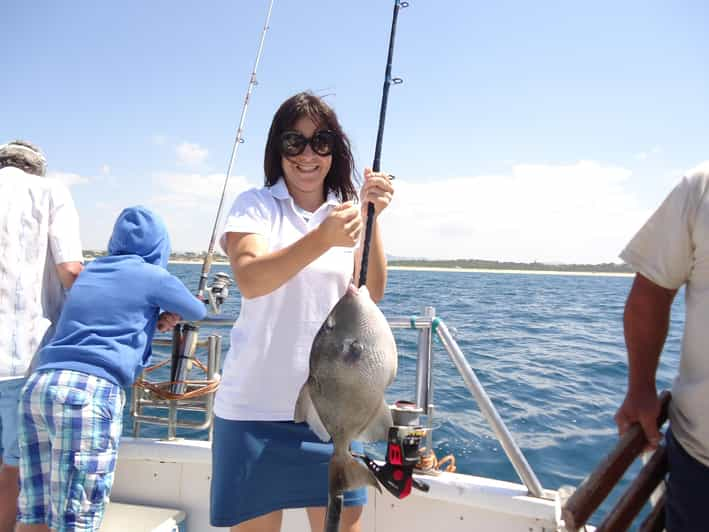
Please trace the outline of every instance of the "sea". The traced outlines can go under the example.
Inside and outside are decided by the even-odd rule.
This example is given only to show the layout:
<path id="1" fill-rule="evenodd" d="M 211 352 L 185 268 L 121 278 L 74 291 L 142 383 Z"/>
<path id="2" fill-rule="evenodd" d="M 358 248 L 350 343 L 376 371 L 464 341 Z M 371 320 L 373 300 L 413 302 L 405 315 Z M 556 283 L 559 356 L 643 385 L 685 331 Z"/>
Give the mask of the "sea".
<path id="1" fill-rule="evenodd" d="M 388 272 L 387 291 L 379 306 L 387 317 L 412 317 L 422 315 L 425 307 L 433 307 L 437 316 L 447 325 L 501 417 L 544 488 L 557 489 L 562 486 L 578 486 L 618 441 L 613 415 L 624 398 L 627 379 L 627 362 L 622 323 L 623 308 L 632 282 L 632 276 L 538 274 L 494 272 L 405 270 L 393 269 Z M 433 345 L 433 401 L 435 405 L 433 444 L 437 456 L 454 455 L 457 472 L 515 482 L 521 482 L 441 342 L 436 338 Z M 415 399 L 417 332 L 409 329 L 395 329 L 400 362 L 397 377 L 386 394 L 389 401 Z M 684 293 L 679 293 L 673 305 L 671 325 L 657 375 L 658 390 L 669 389 L 678 367 L 680 341 L 684 323 Z M 637 460 L 591 521 L 597 524 L 625 489 L 641 464 Z M 197 286 L 201 265 L 171 264 L 168 269 L 194 290 Z M 239 291 L 233 286 L 222 315 L 237 317 L 240 305 Z M 141 436 L 160 437 L 166 435 L 165 427 L 142 425 Z M 206 439 L 207 433 L 181 430 L 179 436 Z M 132 435 L 132 425 L 127 408 L 123 434 Z M 220 329 L 224 344 L 224 353 L 228 349 L 229 329 Z M 169 356 L 166 351 L 155 352 L 156 362 Z M 212 270 L 230 273 L 227 266 L 215 265 Z M 372 454 L 383 454 L 381 445 L 372 447 Z"/>

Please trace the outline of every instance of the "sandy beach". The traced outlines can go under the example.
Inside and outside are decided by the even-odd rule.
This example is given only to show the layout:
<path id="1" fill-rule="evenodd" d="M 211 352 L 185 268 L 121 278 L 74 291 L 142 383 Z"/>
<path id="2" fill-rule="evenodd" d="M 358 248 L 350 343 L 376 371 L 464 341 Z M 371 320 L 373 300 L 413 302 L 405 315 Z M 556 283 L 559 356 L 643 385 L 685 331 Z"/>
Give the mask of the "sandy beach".
<path id="1" fill-rule="evenodd" d="M 387 270 L 411 270 L 430 271 L 453 272 L 471 272 L 486 273 L 509 274 L 523 274 L 546 275 L 570 275 L 624 277 L 633 277 L 634 273 L 612 272 L 571 271 L 539 270 L 498 269 L 458 268 L 430 267 L 400 266 L 388 266 Z"/>
<path id="2" fill-rule="evenodd" d="M 460 273 L 467 272 L 504 274 L 527 274 L 540 275 L 591 276 L 626 277 L 633 277 L 634 273 L 606 272 L 574 271 L 534 270 L 498 269 L 456 268 L 432 267 L 401 266 L 388 266 L 388 270 L 420 271 L 439 272 L 456 272 Z M 170 260 L 169 264 L 185 264 L 202 265 L 203 261 L 185 260 Z M 213 261 L 213 265 L 228 265 L 228 262 L 220 261 Z"/>

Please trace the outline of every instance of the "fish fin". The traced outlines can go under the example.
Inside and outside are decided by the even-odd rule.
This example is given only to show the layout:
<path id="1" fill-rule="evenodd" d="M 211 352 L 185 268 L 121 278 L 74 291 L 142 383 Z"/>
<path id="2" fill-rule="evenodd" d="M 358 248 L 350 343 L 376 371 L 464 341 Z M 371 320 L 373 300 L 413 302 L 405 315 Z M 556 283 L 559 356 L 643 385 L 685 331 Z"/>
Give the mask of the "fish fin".
<path id="1" fill-rule="evenodd" d="M 377 411 L 371 419 L 368 425 L 356 439 L 367 442 L 378 441 L 386 441 L 388 437 L 389 428 L 393 426 L 393 422 L 390 409 L 386 402 L 383 399 Z"/>
<path id="2" fill-rule="evenodd" d="M 294 421 L 298 423 L 306 421 L 310 428 L 324 443 L 331 439 L 330 435 L 321 420 L 316 410 L 310 394 L 309 385 L 307 381 L 301 389 L 297 399 L 294 411 Z"/>
<path id="3" fill-rule="evenodd" d="M 374 487 L 381 493 L 381 488 L 374 474 L 361 462 L 348 453 L 339 454 L 335 453 L 330 460 L 329 469 L 329 490 L 331 494 L 336 494 L 370 485 Z"/>

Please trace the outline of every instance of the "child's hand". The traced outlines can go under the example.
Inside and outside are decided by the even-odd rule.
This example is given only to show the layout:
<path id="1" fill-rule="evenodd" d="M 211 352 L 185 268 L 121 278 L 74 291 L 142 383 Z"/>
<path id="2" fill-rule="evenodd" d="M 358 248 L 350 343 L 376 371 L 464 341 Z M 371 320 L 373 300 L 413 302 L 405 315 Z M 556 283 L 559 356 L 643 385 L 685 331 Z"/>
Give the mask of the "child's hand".
<path id="1" fill-rule="evenodd" d="M 164 311 L 160 315 L 157 324 L 157 328 L 159 332 L 166 332 L 172 330 L 178 323 L 182 319 L 180 315 Z"/>

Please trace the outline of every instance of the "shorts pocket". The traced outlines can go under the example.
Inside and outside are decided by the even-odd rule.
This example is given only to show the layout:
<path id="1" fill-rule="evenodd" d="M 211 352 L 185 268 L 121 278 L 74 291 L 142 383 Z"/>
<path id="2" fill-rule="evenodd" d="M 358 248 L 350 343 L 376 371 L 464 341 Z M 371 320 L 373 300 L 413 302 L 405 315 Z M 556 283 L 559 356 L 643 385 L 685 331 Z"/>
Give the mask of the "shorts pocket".
<path id="1" fill-rule="evenodd" d="M 85 390 L 74 388 L 68 386 L 52 385 L 47 388 L 47 394 L 52 402 L 72 407 L 76 407 L 83 408 L 90 400 L 90 394 Z"/>
<path id="2" fill-rule="evenodd" d="M 74 453 L 70 508 L 76 513 L 102 513 L 108 501 L 113 482 L 117 455 L 117 451 L 111 450 L 97 453 L 81 452 Z"/>

